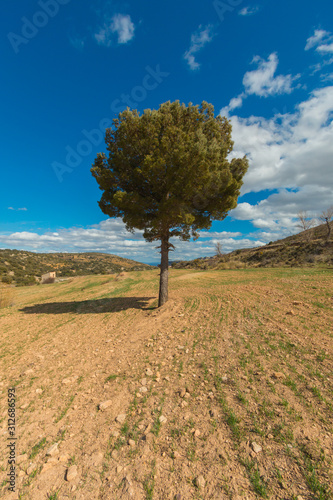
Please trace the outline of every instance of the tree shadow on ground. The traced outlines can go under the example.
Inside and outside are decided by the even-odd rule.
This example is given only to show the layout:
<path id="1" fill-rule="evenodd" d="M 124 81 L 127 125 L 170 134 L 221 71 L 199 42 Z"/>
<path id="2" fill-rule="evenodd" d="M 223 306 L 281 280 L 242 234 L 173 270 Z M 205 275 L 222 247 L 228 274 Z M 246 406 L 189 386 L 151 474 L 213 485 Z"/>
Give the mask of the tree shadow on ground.
<path id="1" fill-rule="evenodd" d="M 114 298 L 109 298 L 92 300 L 63 302 L 57 302 L 38 304 L 31 306 L 23 307 L 20 311 L 27 314 L 59 314 L 70 313 L 83 314 L 115 312 L 123 311 L 129 309 L 138 309 L 147 310 L 149 301 L 157 297 L 116 297 Z"/>

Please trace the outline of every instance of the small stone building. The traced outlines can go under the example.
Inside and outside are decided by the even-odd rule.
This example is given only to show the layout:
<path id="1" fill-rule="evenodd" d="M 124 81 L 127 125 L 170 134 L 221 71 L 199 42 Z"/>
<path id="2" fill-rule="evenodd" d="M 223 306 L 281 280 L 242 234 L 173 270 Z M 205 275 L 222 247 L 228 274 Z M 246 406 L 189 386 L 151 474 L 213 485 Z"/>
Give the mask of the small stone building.
<path id="1" fill-rule="evenodd" d="M 56 276 L 56 272 L 48 272 L 50 273 L 43 274 L 41 278 L 41 284 L 52 283 L 54 283 Z"/>

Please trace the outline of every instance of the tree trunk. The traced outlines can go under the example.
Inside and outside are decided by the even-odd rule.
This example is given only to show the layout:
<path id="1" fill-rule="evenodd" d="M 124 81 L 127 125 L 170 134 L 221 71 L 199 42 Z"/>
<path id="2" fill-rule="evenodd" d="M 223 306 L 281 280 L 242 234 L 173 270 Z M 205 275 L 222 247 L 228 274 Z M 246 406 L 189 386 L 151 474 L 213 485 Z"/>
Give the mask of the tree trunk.
<path id="1" fill-rule="evenodd" d="M 327 235 L 326 242 L 328 242 L 330 237 L 331 231 L 331 227 L 330 222 L 327 218 L 326 222 L 327 224 L 327 232 L 328 230 Z"/>
<path id="2" fill-rule="evenodd" d="M 169 264 L 168 260 L 169 250 L 169 244 L 168 237 L 163 237 L 161 240 L 161 256 L 160 279 L 159 298 L 158 307 L 163 306 L 168 300 L 168 268 Z"/>

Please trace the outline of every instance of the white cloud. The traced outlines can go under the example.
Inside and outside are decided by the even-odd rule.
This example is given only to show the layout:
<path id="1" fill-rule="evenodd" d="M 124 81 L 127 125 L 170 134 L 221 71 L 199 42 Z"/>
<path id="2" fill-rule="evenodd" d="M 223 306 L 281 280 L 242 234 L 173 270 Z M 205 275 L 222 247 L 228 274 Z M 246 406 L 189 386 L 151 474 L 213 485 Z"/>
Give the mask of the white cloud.
<path id="1" fill-rule="evenodd" d="M 250 95 L 256 95 L 262 97 L 267 97 L 282 94 L 290 94 L 293 90 L 293 83 L 300 75 L 293 76 L 291 75 L 281 75 L 275 76 L 278 64 L 278 58 L 276 53 L 271 53 L 267 60 L 267 61 L 256 55 L 251 62 L 257 64 L 257 69 L 246 72 L 243 78 L 244 91 L 236 97 L 232 98 L 227 106 L 221 110 L 221 114 L 228 117 L 231 110 L 242 107 L 243 101 Z"/>
<path id="2" fill-rule="evenodd" d="M 270 119 L 254 116 L 247 118 L 232 116 L 231 121 L 235 146 L 232 156 L 237 157 L 247 154 L 251 166 L 244 178 L 242 194 L 262 191 L 266 189 L 279 191 L 256 205 L 241 203 L 231 212 L 231 216 L 241 220 L 251 220 L 254 226 L 260 229 L 273 229 L 276 239 L 295 232 L 295 218 L 300 210 L 306 210 L 314 215 L 333 204 L 333 180 L 332 169 L 333 147 L 333 85 L 313 91 L 307 100 L 301 102 L 293 113 L 278 113 Z"/>
<path id="3" fill-rule="evenodd" d="M 112 19 L 111 28 L 113 32 L 118 34 L 118 44 L 124 44 L 130 41 L 134 37 L 134 33 L 135 29 L 133 24 L 129 15 L 116 14 Z"/>
<path id="4" fill-rule="evenodd" d="M 324 82 L 328 82 L 333 80 L 333 73 L 328 73 L 330 74 L 325 74 L 321 75 L 321 80 Z"/>
<path id="5" fill-rule="evenodd" d="M 220 114 L 223 116 L 229 116 L 229 112 L 232 111 L 237 108 L 241 108 L 243 104 L 244 99 L 246 99 L 247 95 L 243 92 L 238 96 L 234 98 L 231 99 L 228 105 L 221 110 Z"/>
<path id="6" fill-rule="evenodd" d="M 259 9 L 259 7 L 257 6 L 252 7 L 248 6 L 246 7 L 245 7 L 238 12 L 239 14 L 240 15 L 245 16 L 249 16 L 255 14 Z"/>
<path id="7" fill-rule="evenodd" d="M 333 53 L 333 43 L 329 43 L 331 44 L 323 44 L 318 46 L 316 50 L 319 52 L 324 54 Z"/>
<path id="8" fill-rule="evenodd" d="M 134 37 L 135 27 L 129 15 L 115 14 L 111 19 L 111 20 L 104 24 L 94 36 L 98 44 L 103 45 L 109 48 L 114 42 L 114 37 L 115 33 L 118 37 L 117 42 L 119 44 L 126 44 Z"/>
<path id="9" fill-rule="evenodd" d="M 24 208 L 18 208 L 16 209 L 12 207 L 8 207 L 8 210 L 19 211 L 27 211 L 27 208 L 23 207 Z"/>
<path id="10" fill-rule="evenodd" d="M 333 50 L 333 33 L 320 29 L 316 29 L 313 35 L 307 39 L 305 50 L 308 50 L 314 48 L 317 53 L 321 56 L 320 62 L 310 68 L 314 71 L 312 71 L 312 75 L 321 70 L 326 66 L 333 64 L 333 56 L 332 58 Z"/>
<path id="11" fill-rule="evenodd" d="M 251 62 L 258 65 L 258 69 L 245 73 L 243 80 L 243 84 L 247 95 L 253 94 L 259 96 L 265 97 L 280 94 L 291 93 L 293 89 L 292 87 L 293 81 L 300 77 L 298 75 L 293 77 L 292 75 L 281 75 L 275 76 L 275 74 L 279 61 L 276 53 L 271 53 L 267 60 L 267 61 L 256 55 Z"/>
<path id="12" fill-rule="evenodd" d="M 324 30 L 316 29 L 313 35 L 307 39 L 307 42 L 305 48 L 306 51 L 317 46 L 322 40 L 330 36 L 330 33 Z"/>
<path id="13" fill-rule="evenodd" d="M 234 156 L 248 154 L 251 166 L 245 177 L 243 192 L 258 191 L 265 189 L 273 189 L 286 187 L 297 188 L 309 185 L 316 187 L 327 187 L 329 182 L 333 183 L 331 172 L 332 172 L 333 140 L 331 140 L 333 129 L 332 119 L 333 111 L 333 85 L 315 91 L 310 95 L 309 99 L 299 104 L 294 113 L 279 114 L 268 120 L 264 118 L 252 116 L 248 118 L 242 118 L 234 116 L 230 117 L 233 128 L 233 138 L 235 146 Z"/>
<path id="14" fill-rule="evenodd" d="M 191 44 L 189 50 L 185 52 L 184 57 L 188 64 L 191 70 L 196 70 L 200 68 L 200 64 L 195 60 L 195 54 L 201 50 L 206 44 L 212 41 L 213 37 L 212 29 L 213 29 L 211 25 L 207 25 L 204 29 L 200 24 L 198 31 L 191 36 Z"/>

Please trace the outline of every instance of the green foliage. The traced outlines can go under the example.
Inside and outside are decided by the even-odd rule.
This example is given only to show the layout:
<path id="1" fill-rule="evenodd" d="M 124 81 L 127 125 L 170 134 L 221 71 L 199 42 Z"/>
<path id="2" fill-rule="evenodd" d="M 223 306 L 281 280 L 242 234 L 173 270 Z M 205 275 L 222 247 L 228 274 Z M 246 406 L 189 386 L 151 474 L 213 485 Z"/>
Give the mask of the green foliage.
<path id="1" fill-rule="evenodd" d="M 42 440 L 35 445 L 33 447 L 31 452 L 29 456 L 29 459 L 33 459 L 38 453 L 41 449 L 43 449 L 46 443 L 46 438 L 43 438 Z"/>
<path id="2" fill-rule="evenodd" d="M 224 220 L 229 210 L 236 207 L 243 176 L 248 168 L 247 158 L 228 161 L 227 157 L 232 150 L 231 126 L 227 118 L 214 117 L 214 106 L 204 102 L 199 106 L 181 104 L 177 101 L 163 103 L 158 110 L 146 109 L 141 117 L 137 111 L 125 110 L 113 123 L 114 127 L 106 131 L 106 142 L 109 155 L 99 153 L 91 170 L 103 193 L 99 204 L 102 211 L 111 217 L 122 217 L 128 230 L 132 231 L 136 228 L 144 231 L 144 236 L 148 241 L 161 240 L 163 235 L 168 238 L 177 236 L 184 240 L 189 240 L 191 236 L 196 237 L 199 229 L 209 229 L 213 219 Z"/>
<path id="3" fill-rule="evenodd" d="M 2 280 L 1 280 L 3 283 L 10 284 L 12 283 L 13 279 L 11 276 L 5 275 L 6 276 L 2 276 Z"/>

